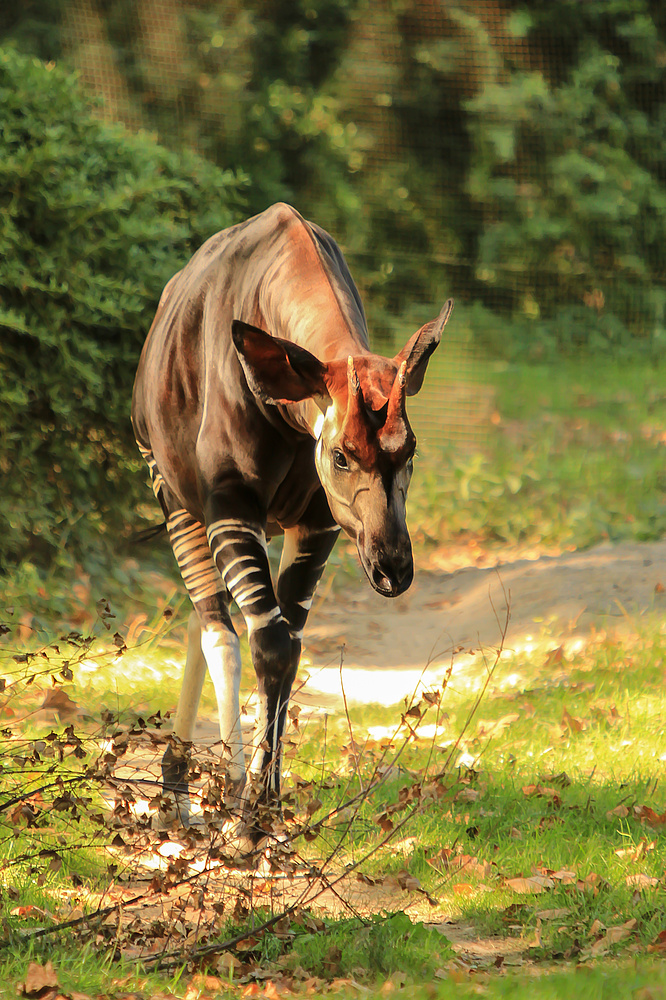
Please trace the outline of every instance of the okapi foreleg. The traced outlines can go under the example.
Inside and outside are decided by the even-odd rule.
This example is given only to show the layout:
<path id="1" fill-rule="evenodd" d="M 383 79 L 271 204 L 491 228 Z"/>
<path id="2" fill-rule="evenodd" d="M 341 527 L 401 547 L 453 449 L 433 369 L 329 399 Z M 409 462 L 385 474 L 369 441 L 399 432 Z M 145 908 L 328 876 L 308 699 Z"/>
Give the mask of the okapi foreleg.
<path id="1" fill-rule="evenodd" d="M 282 612 L 288 623 L 292 637 L 300 642 L 316 589 L 341 528 L 333 521 L 324 498 L 320 491 L 315 497 L 299 526 L 285 531 L 284 541 L 277 584 L 277 595 Z"/>

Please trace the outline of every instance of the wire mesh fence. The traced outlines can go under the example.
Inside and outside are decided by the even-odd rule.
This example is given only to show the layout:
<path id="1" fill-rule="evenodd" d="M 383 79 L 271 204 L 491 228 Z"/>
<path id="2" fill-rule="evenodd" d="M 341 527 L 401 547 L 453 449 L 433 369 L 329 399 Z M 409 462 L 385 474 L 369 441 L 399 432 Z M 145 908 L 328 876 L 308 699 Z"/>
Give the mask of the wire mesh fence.
<path id="1" fill-rule="evenodd" d="M 632 0 L 616 4 L 493 0 L 134 0 L 57 0 L 42 11 L 4 12 L 0 32 L 42 56 L 76 67 L 84 87 L 101 98 L 100 114 L 136 130 L 147 129 L 172 149 L 191 148 L 219 164 L 248 173 L 246 215 L 282 198 L 331 232 L 342 245 L 363 295 L 377 349 L 402 341 L 452 294 L 459 305 L 424 397 L 414 407 L 415 421 L 428 442 L 481 443 L 493 403 L 484 358 L 546 360 L 555 352 L 640 350 L 660 355 L 666 342 L 666 233 L 666 20 L 658 4 Z"/>

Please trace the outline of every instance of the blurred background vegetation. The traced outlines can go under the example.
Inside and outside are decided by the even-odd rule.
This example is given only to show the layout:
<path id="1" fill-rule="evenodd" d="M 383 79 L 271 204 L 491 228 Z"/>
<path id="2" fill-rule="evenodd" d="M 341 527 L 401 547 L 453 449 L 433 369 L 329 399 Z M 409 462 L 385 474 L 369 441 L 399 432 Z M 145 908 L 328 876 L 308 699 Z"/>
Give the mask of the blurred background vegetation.
<path id="1" fill-rule="evenodd" d="M 388 353 L 453 294 L 458 306 L 415 416 L 422 440 L 426 488 L 414 498 L 419 538 L 439 543 L 475 537 L 485 542 L 584 545 L 605 538 L 658 537 L 665 532 L 666 280 L 666 6 L 654 0 L 224 0 L 27 0 L 0 9 L 0 246 L 0 565 L 24 588 L 38 589 L 53 570 L 122 577 L 119 545 L 137 528 L 150 502 L 127 419 L 135 365 L 163 285 L 208 235 L 281 199 L 329 230 L 343 247 L 366 304 L 376 349 Z M 589 455 L 616 457 L 613 473 Z"/>

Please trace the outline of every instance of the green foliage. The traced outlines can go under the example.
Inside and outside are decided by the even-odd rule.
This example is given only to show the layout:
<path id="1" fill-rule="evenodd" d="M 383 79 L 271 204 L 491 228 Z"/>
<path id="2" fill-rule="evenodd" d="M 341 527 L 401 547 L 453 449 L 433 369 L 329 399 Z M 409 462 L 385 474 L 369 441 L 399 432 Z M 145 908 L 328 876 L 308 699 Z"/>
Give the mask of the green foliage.
<path id="1" fill-rule="evenodd" d="M 540 322 L 553 344 L 565 349 L 617 344 L 631 336 L 656 350 L 664 345 L 664 292 L 652 287 L 663 278 L 666 198 L 658 165 L 666 154 L 666 136 L 660 116 L 632 102 L 621 59 L 588 39 L 570 76 L 559 88 L 550 85 L 542 73 L 513 74 L 509 81 L 486 85 L 482 93 L 467 103 L 475 145 L 474 163 L 468 179 L 469 193 L 483 208 L 487 221 L 478 244 L 477 273 L 490 303 L 500 291 L 515 313 Z"/>
<path id="2" fill-rule="evenodd" d="M 529 0 L 513 6 L 395 2 L 378 5 L 366 0 L 251 0 L 190 5 L 177 0 L 156 14 L 151 4 L 92 5 L 93 18 L 84 24 L 72 0 L 51 0 L 39 15 L 17 9 L 0 14 L 0 29 L 45 58 L 69 60 L 80 69 L 86 86 L 102 95 L 107 116 L 155 130 L 166 146 L 194 148 L 224 167 L 246 170 L 252 179 L 247 205 L 255 212 L 282 198 L 330 230 L 344 245 L 368 305 L 372 329 L 379 340 L 390 340 L 396 317 L 419 303 L 436 303 L 448 294 L 484 305 L 505 329 L 500 341 L 481 325 L 475 332 L 490 352 L 541 358 L 560 351 L 636 348 L 659 354 L 666 338 L 663 164 L 666 158 L 664 59 L 666 23 L 659 6 L 646 0 L 619 0 L 615 3 Z"/>
<path id="3" fill-rule="evenodd" d="M 175 155 L 144 135 L 130 136 L 122 127 L 105 124 L 95 116 L 79 92 L 75 78 L 9 50 L 0 53 L 0 422 L 0 468 L 4 487 L 0 507 L 0 567 L 24 559 L 47 566 L 58 552 L 80 559 L 104 547 L 115 547 L 118 534 L 136 519 L 136 505 L 145 494 L 128 418 L 131 388 L 140 350 L 164 284 L 207 236 L 235 220 L 243 180 L 190 153 Z"/>

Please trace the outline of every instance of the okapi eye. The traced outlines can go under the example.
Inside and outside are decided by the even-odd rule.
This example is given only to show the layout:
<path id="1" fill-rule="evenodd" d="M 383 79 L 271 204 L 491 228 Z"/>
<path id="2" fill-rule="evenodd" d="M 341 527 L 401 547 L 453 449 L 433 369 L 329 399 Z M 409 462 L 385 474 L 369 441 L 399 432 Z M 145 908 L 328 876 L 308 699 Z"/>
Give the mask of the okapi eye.
<path id="1" fill-rule="evenodd" d="M 347 460 L 343 452 L 338 449 L 336 449 L 333 454 L 334 464 L 337 469 L 347 469 L 348 465 Z"/>

